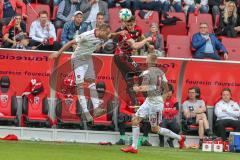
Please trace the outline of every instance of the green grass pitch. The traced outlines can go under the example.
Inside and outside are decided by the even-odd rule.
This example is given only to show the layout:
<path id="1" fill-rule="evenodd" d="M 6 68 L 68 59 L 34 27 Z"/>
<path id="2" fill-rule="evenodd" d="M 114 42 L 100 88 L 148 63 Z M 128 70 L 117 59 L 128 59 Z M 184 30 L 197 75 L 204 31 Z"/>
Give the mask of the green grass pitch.
<path id="1" fill-rule="evenodd" d="M 46 142 L 16 141 L 18 142 L 0 141 L 0 160 L 240 160 L 240 154 L 236 153 L 213 153 L 203 152 L 199 150 L 193 150 L 187 149 L 183 150 L 155 147 L 140 147 L 138 154 L 124 153 L 120 151 L 121 146 L 111 145 L 113 146 L 103 146 L 95 144 L 66 143 Z"/>

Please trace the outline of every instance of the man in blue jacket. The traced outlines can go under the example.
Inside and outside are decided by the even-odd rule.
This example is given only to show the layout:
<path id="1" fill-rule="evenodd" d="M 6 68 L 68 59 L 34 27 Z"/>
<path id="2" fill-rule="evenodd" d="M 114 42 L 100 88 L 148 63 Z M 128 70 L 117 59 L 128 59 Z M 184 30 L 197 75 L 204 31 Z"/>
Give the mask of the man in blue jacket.
<path id="1" fill-rule="evenodd" d="M 61 44 L 63 45 L 70 41 L 82 33 L 87 31 L 87 23 L 86 25 L 83 21 L 83 13 L 81 11 L 77 11 L 74 13 L 74 17 L 73 20 L 69 21 L 68 22 L 64 24 L 63 30 L 61 36 Z M 74 51 L 77 45 L 75 43 L 70 49 L 69 51 Z"/>
<path id="2" fill-rule="evenodd" d="M 193 58 L 202 59 L 206 58 L 210 58 L 215 60 L 219 60 L 221 59 L 219 55 L 218 56 L 218 51 L 223 52 L 224 54 L 224 59 L 227 60 L 228 58 L 228 54 L 226 49 L 222 44 L 217 38 L 214 34 L 209 34 L 208 31 L 208 24 L 206 23 L 200 23 L 199 32 L 199 33 L 194 34 L 192 38 L 192 47 L 196 50 L 193 56 Z"/>

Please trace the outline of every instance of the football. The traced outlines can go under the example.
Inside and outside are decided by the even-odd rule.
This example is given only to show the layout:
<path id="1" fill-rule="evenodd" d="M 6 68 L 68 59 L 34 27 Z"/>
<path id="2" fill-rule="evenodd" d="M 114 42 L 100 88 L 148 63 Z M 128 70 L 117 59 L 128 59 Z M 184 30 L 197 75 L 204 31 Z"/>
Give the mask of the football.
<path id="1" fill-rule="evenodd" d="M 122 9 L 121 9 L 119 13 L 119 18 L 124 21 L 126 21 L 130 20 L 131 16 L 132 18 L 132 14 L 131 10 L 130 10 L 126 8 Z"/>

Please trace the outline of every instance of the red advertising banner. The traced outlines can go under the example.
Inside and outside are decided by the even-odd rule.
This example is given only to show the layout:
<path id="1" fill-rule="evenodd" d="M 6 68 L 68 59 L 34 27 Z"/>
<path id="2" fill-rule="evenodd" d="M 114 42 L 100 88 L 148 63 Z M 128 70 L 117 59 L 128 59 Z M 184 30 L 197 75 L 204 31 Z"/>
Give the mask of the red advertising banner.
<path id="1" fill-rule="evenodd" d="M 187 94 L 189 86 L 190 87 L 196 86 L 200 87 L 201 91 L 201 95 L 206 99 L 207 105 L 214 105 L 216 102 L 220 97 L 221 90 L 224 88 L 230 88 L 232 91 L 232 95 L 233 99 L 239 102 L 240 94 L 240 71 L 239 73 L 240 68 L 240 64 L 221 63 L 192 61 L 188 61 L 185 70 L 182 87 L 183 88 L 182 93 L 182 98 L 183 100 L 187 98 Z"/>
<path id="2" fill-rule="evenodd" d="M 40 52 L 36 52 L 19 50 L 0 50 L 0 77 L 5 76 L 9 76 L 10 80 L 11 86 L 17 93 L 17 95 L 21 95 L 24 90 L 32 78 L 37 78 L 41 80 L 43 82 L 45 91 L 49 96 L 50 91 L 49 88 L 49 78 L 51 73 L 52 63 L 49 59 L 48 57 L 49 53 Z"/>

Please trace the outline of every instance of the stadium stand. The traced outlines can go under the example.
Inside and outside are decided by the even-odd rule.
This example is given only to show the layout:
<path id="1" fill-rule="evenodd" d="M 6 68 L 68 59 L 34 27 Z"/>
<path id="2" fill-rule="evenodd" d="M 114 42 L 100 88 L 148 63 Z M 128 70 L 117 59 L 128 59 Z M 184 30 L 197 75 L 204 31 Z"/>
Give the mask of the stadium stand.
<path id="1" fill-rule="evenodd" d="M 228 38 L 222 37 L 222 42 L 225 47 L 226 48 L 228 52 L 229 60 L 240 60 L 240 49 L 239 45 L 240 43 L 240 39 L 238 38 Z"/>
<path id="2" fill-rule="evenodd" d="M 203 22 L 206 22 L 209 26 L 213 28 L 212 15 L 210 14 L 199 14 L 196 16 L 192 13 L 190 13 L 189 16 L 188 23 L 188 27 L 193 23 L 201 24 L 199 23 Z"/>
<path id="3" fill-rule="evenodd" d="M 109 25 L 111 26 L 111 30 L 114 32 L 116 30 L 121 26 L 121 22 L 118 15 L 119 15 L 119 11 L 122 9 L 120 7 L 117 7 L 113 8 L 109 8 Z"/>
<path id="4" fill-rule="evenodd" d="M 154 11 L 153 11 L 149 17 L 150 18 L 144 19 L 143 19 L 139 16 L 139 12 L 141 11 L 138 10 L 136 11 L 135 12 L 136 24 L 142 28 L 143 34 L 147 33 L 149 30 L 151 23 L 155 22 L 155 23 L 159 24 L 159 16 L 158 12 Z"/>
<path id="5" fill-rule="evenodd" d="M 192 58 L 192 54 L 190 48 L 190 40 L 189 36 L 172 35 L 168 35 L 167 38 L 167 43 L 166 47 L 167 51 L 167 57 L 171 57 L 184 58 Z"/>
<path id="6" fill-rule="evenodd" d="M 167 14 L 172 17 L 176 17 L 180 19 L 181 19 L 181 21 L 177 21 L 176 24 L 177 25 L 166 25 L 160 24 L 161 28 L 161 34 L 163 35 L 164 39 L 165 42 L 167 40 L 167 36 L 170 35 L 187 35 L 186 20 L 185 14 L 183 13 L 172 12 L 168 12 Z M 162 15 L 162 20 L 164 20 L 164 18 Z"/>

